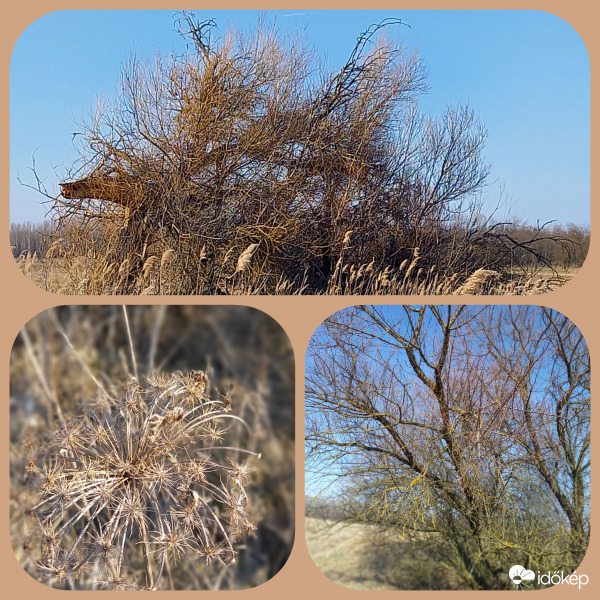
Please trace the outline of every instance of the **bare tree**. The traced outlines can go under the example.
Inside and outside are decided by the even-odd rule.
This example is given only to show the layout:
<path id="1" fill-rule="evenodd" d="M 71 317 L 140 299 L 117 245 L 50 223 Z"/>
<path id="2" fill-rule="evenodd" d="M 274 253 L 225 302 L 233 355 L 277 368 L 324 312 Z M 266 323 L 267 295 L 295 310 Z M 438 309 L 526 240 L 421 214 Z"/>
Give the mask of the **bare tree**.
<path id="1" fill-rule="evenodd" d="M 520 308 L 507 307 L 504 311 L 498 311 L 487 333 L 488 348 L 495 361 L 508 379 L 518 385 L 518 404 L 510 424 L 510 437 L 519 443 L 522 454 L 522 461 L 534 470 L 543 481 L 567 518 L 570 532 L 569 549 L 572 559 L 571 568 L 575 569 L 585 554 L 589 538 L 588 504 L 590 432 L 590 360 L 585 340 L 575 325 L 564 316 L 546 308 L 539 309 L 540 314 Z M 493 330 L 500 331 L 501 335 L 489 335 Z"/>
<path id="2" fill-rule="evenodd" d="M 17 257 L 28 252 L 32 254 L 36 253 L 40 256 L 44 256 L 48 246 L 48 240 L 55 231 L 51 222 L 46 221 L 40 224 L 35 224 L 30 222 L 22 223 L 11 223 L 10 228 L 10 241 L 12 248 L 13 256 Z"/>
<path id="3" fill-rule="evenodd" d="M 392 526 L 419 543 L 461 577 L 463 584 L 480 590 L 508 587 L 507 570 L 515 563 L 538 569 L 575 569 L 584 556 L 589 534 L 589 360 L 585 342 L 576 328 L 562 315 L 535 307 L 362 307 L 342 311 L 328 319 L 312 340 L 307 361 L 306 406 L 307 472 L 331 491 L 341 494 L 353 507 L 361 506 L 355 518 Z"/>

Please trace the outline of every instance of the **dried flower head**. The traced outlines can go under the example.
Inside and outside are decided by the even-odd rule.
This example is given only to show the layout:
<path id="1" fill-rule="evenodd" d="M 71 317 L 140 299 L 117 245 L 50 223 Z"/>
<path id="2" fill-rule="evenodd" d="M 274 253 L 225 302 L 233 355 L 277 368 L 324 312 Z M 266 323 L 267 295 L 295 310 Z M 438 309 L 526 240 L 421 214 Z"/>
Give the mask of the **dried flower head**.
<path id="1" fill-rule="evenodd" d="M 242 272 L 246 271 L 250 264 L 252 258 L 259 244 L 257 243 L 251 243 L 240 255 L 237 264 L 236 268 L 235 273 Z"/>
<path id="2" fill-rule="evenodd" d="M 481 293 L 482 288 L 490 278 L 496 278 L 500 275 L 497 271 L 482 269 L 480 268 L 475 271 L 455 293 L 459 295 L 468 295 Z"/>
<path id="3" fill-rule="evenodd" d="M 99 570 L 97 581 L 116 588 L 126 584 L 156 590 L 166 566 L 184 556 L 199 555 L 208 563 L 232 564 L 238 555 L 233 545 L 238 538 L 255 530 L 246 513 L 248 467 L 230 458 L 231 449 L 217 446 L 233 421 L 244 422 L 232 414 L 225 399 L 211 399 L 208 393 L 208 379 L 202 371 L 192 371 L 188 376 L 179 372 L 172 375 L 156 374 L 147 378 L 143 387 L 133 378 L 118 399 L 111 403 L 86 405 L 76 416 L 68 417 L 42 444 L 37 454 L 27 465 L 27 475 L 36 499 L 28 514 L 37 521 L 38 567 L 51 580 L 75 579 L 85 567 L 92 565 Z M 136 570 L 145 572 L 145 582 L 133 581 L 131 576 Z"/>

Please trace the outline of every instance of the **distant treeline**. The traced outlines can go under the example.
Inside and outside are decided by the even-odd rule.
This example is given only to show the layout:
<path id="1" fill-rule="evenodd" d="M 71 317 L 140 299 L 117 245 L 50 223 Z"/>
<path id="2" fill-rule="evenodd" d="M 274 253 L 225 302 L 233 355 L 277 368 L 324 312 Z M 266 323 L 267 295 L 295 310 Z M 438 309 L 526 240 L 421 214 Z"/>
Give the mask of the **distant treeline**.
<path id="1" fill-rule="evenodd" d="M 581 267 L 589 250 L 590 232 L 589 226 L 582 226 L 573 224 L 561 225 L 557 224 L 546 226 L 539 232 L 539 227 L 523 224 L 502 224 L 502 232 L 517 242 L 525 242 L 536 238 L 532 245 L 536 252 L 536 256 L 526 249 L 522 249 L 515 245 L 513 252 L 515 265 L 526 265 L 533 268 L 551 265 L 558 268 L 565 268 Z M 40 224 L 28 223 L 13 223 L 10 227 L 10 241 L 14 258 L 26 253 L 37 253 L 39 258 L 45 257 L 46 251 L 60 233 L 53 221 L 46 221 Z"/>
<path id="2" fill-rule="evenodd" d="M 504 232 L 517 242 L 524 242 L 536 238 L 530 246 L 539 256 L 536 256 L 524 248 L 514 247 L 513 252 L 515 264 L 536 267 L 544 266 L 544 262 L 549 262 L 552 266 L 565 269 L 582 266 L 589 250 L 590 234 L 590 227 L 571 224 L 561 225 L 557 224 L 549 225 L 541 229 L 537 226 L 509 224 L 503 226 Z"/>
<path id="3" fill-rule="evenodd" d="M 10 242 L 12 249 L 13 256 L 18 257 L 27 252 L 32 254 L 37 253 L 38 257 L 44 257 L 49 246 L 52 242 L 52 236 L 57 233 L 56 228 L 52 221 L 45 221 L 40 224 L 35 224 L 31 222 L 21 223 L 11 223 L 10 228 Z"/>
<path id="4" fill-rule="evenodd" d="M 334 498 L 318 496 L 314 497 L 310 496 L 305 496 L 305 516 L 314 518 L 325 519 L 331 521 L 344 521 L 356 519 L 358 514 L 365 514 L 359 509 L 365 508 L 355 501 L 343 503 Z"/>

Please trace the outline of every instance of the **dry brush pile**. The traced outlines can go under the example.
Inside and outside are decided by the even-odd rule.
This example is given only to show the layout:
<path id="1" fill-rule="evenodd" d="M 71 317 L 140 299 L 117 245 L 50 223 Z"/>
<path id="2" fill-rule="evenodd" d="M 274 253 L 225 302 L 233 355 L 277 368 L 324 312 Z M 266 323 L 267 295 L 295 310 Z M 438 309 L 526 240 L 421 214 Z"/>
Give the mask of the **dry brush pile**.
<path id="1" fill-rule="evenodd" d="M 28 574 L 54 587 L 73 589 L 230 589 L 256 586 L 274 575 L 287 560 L 293 539 L 293 416 L 291 353 L 283 332 L 262 313 L 240 309 L 129 307 L 138 352 L 149 341 L 148 363 L 142 371 L 127 353 L 130 342 L 115 329 L 123 325 L 119 307 L 70 307 L 41 314 L 24 328 L 12 353 L 11 396 L 11 535 L 15 554 Z M 181 334 L 181 327 L 203 328 L 210 320 L 214 345 L 220 350 L 210 357 L 193 355 L 193 349 L 178 348 L 173 334 Z M 242 360 L 246 351 L 232 344 L 236 335 L 228 329 L 237 325 L 251 335 L 258 358 L 244 359 L 251 364 L 231 366 L 227 362 Z M 162 348 L 170 346 L 175 355 L 164 362 L 188 368 L 186 373 L 154 365 Z M 267 329 L 262 353 L 256 336 L 262 327 Z M 242 376 L 230 381 L 223 371 Z M 199 363 L 210 373 L 191 368 Z M 93 331 L 92 344 L 82 342 Z M 271 372 L 266 361 L 274 362 Z"/>
<path id="2" fill-rule="evenodd" d="M 233 31 L 217 39 L 214 22 L 198 22 L 188 13 L 181 20 L 181 30 L 191 44 L 186 54 L 144 62 L 132 59 L 124 69 L 117 99 L 100 104 L 95 115 L 82 129 L 80 160 L 62 184 L 62 195 L 52 195 L 59 234 L 47 255 L 67 272 L 62 291 L 89 293 L 203 294 L 226 293 L 393 293 L 445 286 L 457 290 L 478 268 L 505 274 L 518 246 L 520 252 L 537 253 L 530 241 L 541 236 L 538 229 L 527 239 L 515 240 L 502 225 L 480 216 L 478 196 L 490 170 L 481 156 L 487 133 L 468 106 L 450 107 L 438 120 L 418 112 L 416 99 L 428 88 L 422 59 L 379 35 L 401 22 L 388 19 L 361 34 L 342 69 L 330 73 L 315 53 L 298 38 L 287 39 L 262 23 L 250 36 Z M 418 255 L 420 262 L 406 287 L 400 267 Z M 84 278 L 67 273 L 74 258 L 84 263 Z M 369 270 L 370 276 L 351 284 L 351 271 Z M 395 285 L 381 284 L 381 279 L 395 281 Z"/>

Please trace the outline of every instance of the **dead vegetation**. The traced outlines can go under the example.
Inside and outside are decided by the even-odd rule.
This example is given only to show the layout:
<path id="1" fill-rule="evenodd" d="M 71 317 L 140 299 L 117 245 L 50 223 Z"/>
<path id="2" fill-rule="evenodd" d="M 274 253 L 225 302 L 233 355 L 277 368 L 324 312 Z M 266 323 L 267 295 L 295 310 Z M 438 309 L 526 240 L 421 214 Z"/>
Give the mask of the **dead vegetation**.
<path id="1" fill-rule="evenodd" d="M 463 589 L 460 581 L 452 571 L 422 550 L 416 542 L 398 532 L 375 524 L 370 524 L 321 519 L 307 516 L 305 520 L 305 533 L 308 550 L 318 569 L 332 581 L 345 587 L 358 590 L 434 590 Z"/>
<path id="2" fill-rule="evenodd" d="M 314 293 L 330 295 L 367 295 L 390 294 L 398 295 L 427 294 L 461 295 L 476 294 L 533 295 L 548 292 L 561 286 L 572 278 L 579 268 L 563 269 L 559 267 L 534 267 L 512 270 L 506 273 L 482 268 L 476 270 L 469 276 L 454 275 L 450 277 L 441 277 L 433 265 L 427 270 L 417 266 L 420 258 L 417 247 L 413 260 L 406 259 L 395 269 L 390 268 L 376 269 L 374 261 L 357 266 L 338 261 L 325 287 L 314 291 L 309 285 L 305 276 L 297 286 L 282 275 L 270 287 L 266 279 L 248 269 L 257 245 L 253 243 L 239 255 L 236 262 L 226 255 L 224 264 L 212 266 L 211 286 L 205 282 L 194 290 L 194 294 L 266 294 L 281 295 Z M 150 256 L 142 266 L 141 273 L 133 279 L 130 274 L 131 262 L 127 257 L 120 263 L 110 261 L 103 250 L 90 249 L 80 256 L 70 257 L 58 249 L 56 241 L 45 258 L 40 258 L 37 253 L 24 252 L 16 260 L 18 266 L 29 279 L 41 288 L 64 294 L 132 294 L 145 295 L 186 293 L 178 276 L 174 250 L 168 249 L 160 256 Z"/>
<path id="3" fill-rule="evenodd" d="M 530 256 L 541 258 L 535 244 L 549 238 L 554 245 L 567 242 L 538 226 L 517 240 L 503 224 L 481 216 L 478 197 L 490 170 L 481 156 L 487 133 L 468 106 L 450 107 L 438 120 L 418 112 L 417 99 L 428 88 L 421 58 L 381 35 L 403 24 L 390 18 L 362 32 L 342 69 L 330 73 L 314 51 L 297 38 L 286 38 L 262 23 L 247 37 L 233 30 L 218 38 L 215 22 L 197 22 L 191 14 L 183 14 L 179 25 L 190 46 L 185 54 L 146 61 L 131 59 L 124 69 L 117 99 L 99 104 L 96 114 L 82 127 L 80 159 L 61 185 L 62 195 L 47 192 L 38 180 L 38 189 L 54 202 L 56 233 L 45 256 L 53 260 L 46 274 L 36 279 L 45 288 L 65 293 L 152 294 L 318 294 L 470 293 L 468 279 L 484 272 L 499 274 L 480 286 L 477 293 L 502 293 L 506 285 L 516 293 L 528 291 L 527 277 L 511 282 L 510 269 Z"/>
<path id="4" fill-rule="evenodd" d="M 121 306 L 69 307 L 47 310 L 25 325 L 11 353 L 11 539 L 16 557 L 30 576 L 61 589 L 239 589 L 260 585 L 278 572 L 289 556 L 294 537 L 294 448 L 293 357 L 287 338 L 277 324 L 261 312 L 240 307 L 127 307 L 127 323 Z"/>

